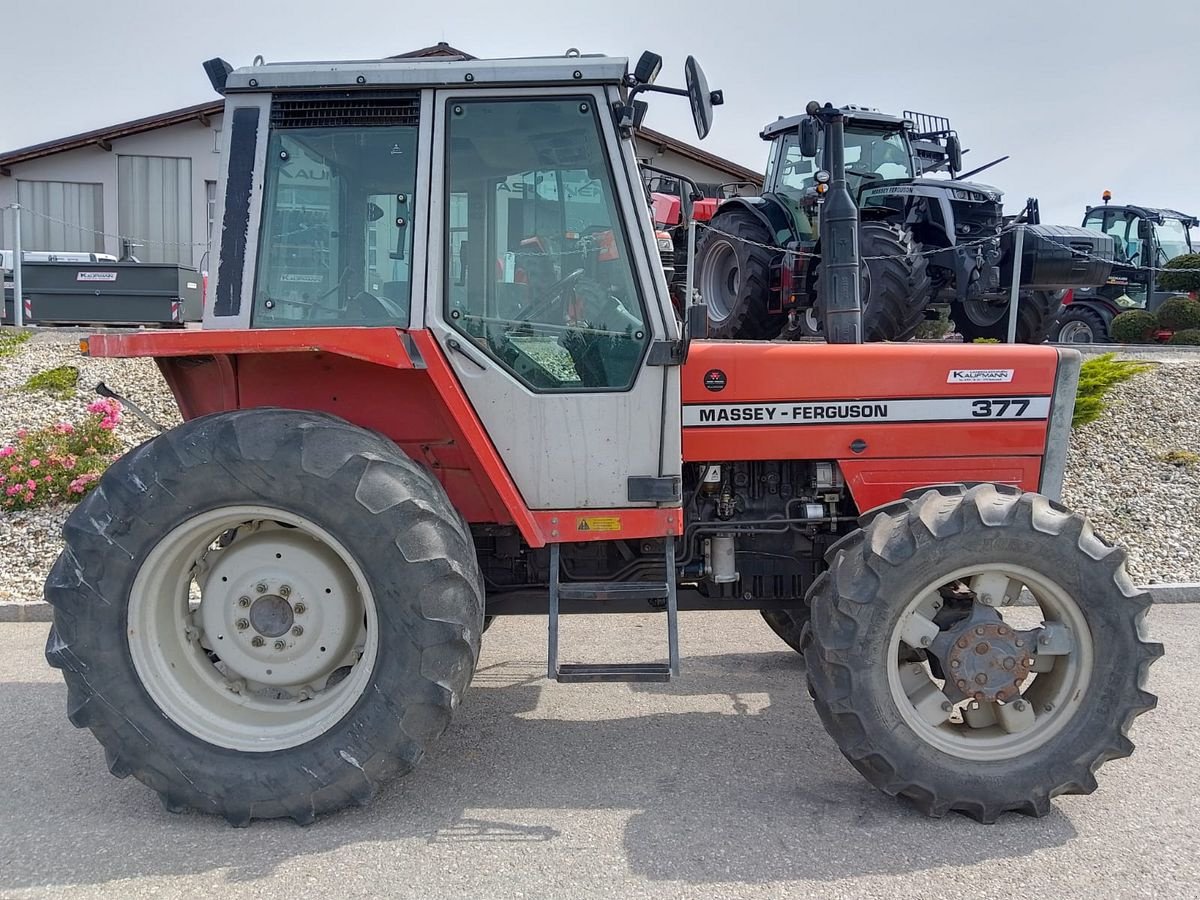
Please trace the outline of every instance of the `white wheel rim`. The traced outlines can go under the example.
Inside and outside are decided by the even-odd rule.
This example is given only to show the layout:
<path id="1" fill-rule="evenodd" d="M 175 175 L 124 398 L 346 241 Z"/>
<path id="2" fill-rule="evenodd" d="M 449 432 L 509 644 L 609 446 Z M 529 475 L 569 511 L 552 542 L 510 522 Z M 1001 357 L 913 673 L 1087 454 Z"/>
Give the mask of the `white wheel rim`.
<path id="1" fill-rule="evenodd" d="M 975 761 L 1010 759 L 1028 753 L 1060 734 L 1084 701 L 1093 666 L 1094 649 L 1091 634 L 1079 604 L 1061 585 L 1041 573 L 1016 565 L 967 566 L 933 582 L 917 593 L 903 609 L 888 644 L 887 675 L 891 696 L 903 720 L 924 742 L 952 756 Z M 969 584 L 979 578 L 1006 579 L 1011 588 L 1000 591 L 994 603 L 1012 614 L 1029 618 L 1040 608 L 1042 623 L 1071 636 L 1071 652 L 1056 655 L 1049 670 L 1036 672 L 1023 682 L 1020 695 L 1004 703 L 980 704 L 970 699 L 950 701 L 953 709 L 940 724 L 938 708 L 949 700 L 942 692 L 946 680 L 935 677 L 928 662 L 901 662 L 901 653 L 919 649 L 904 638 L 920 631 L 912 623 L 930 614 L 935 602 L 940 603 L 939 587 L 961 580 Z M 1011 607 L 1011 603 L 1023 589 L 1036 600 L 1037 607 Z M 1014 720 L 1029 717 L 1033 717 L 1012 732 Z M 989 715 L 996 720 L 991 724 L 971 726 L 968 721 L 986 722 Z M 1015 711 L 1018 700 L 1026 705 L 1019 716 Z M 991 707 L 980 711 L 972 707 Z"/>
<path id="2" fill-rule="evenodd" d="M 1087 323 L 1079 321 L 1072 321 L 1064 325 L 1060 331 L 1059 338 L 1059 342 L 1064 343 L 1090 343 L 1094 342 L 1094 335 L 1092 329 Z"/>
<path id="3" fill-rule="evenodd" d="M 332 535 L 302 516 L 263 506 L 238 506 L 209 511 L 178 525 L 153 548 L 135 577 L 128 603 L 127 635 L 132 661 L 145 689 L 164 714 L 181 729 L 210 744 L 240 751 L 267 752 L 304 744 L 329 730 L 351 710 L 366 689 L 377 658 L 378 620 L 374 599 L 360 566 Z M 236 529 L 235 537 L 219 547 L 216 542 Z"/>
<path id="4" fill-rule="evenodd" d="M 722 322 L 730 316 L 737 299 L 737 294 L 740 284 L 740 273 L 737 254 L 732 245 L 723 239 L 713 244 L 706 258 L 701 277 L 700 292 L 708 306 L 711 318 L 715 321 Z M 727 298 L 727 293 L 732 293 L 733 297 Z"/>

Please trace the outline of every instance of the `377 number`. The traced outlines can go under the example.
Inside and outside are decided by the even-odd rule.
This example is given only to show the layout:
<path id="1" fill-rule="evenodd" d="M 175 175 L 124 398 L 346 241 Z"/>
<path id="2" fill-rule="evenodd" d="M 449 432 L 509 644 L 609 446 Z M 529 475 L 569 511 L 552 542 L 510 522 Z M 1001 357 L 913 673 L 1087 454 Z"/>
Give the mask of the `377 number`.
<path id="1" fill-rule="evenodd" d="M 992 417 L 1004 417 L 1008 415 L 1019 417 L 1025 413 L 1031 403 L 1028 399 L 1018 398 L 1016 399 L 998 399 L 978 400 L 972 401 L 972 416 L 977 418 Z"/>

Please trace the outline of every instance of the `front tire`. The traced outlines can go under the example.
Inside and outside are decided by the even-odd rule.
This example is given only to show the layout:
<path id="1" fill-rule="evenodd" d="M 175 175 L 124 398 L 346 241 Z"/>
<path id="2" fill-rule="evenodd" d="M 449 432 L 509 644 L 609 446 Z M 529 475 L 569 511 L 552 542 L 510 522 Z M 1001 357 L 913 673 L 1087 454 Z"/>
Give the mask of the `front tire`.
<path id="1" fill-rule="evenodd" d="M 1059 314 L 1052 330 L 1052 341 L 1059 343 L 1107 343 L 1111 340 L 1106 320 L 1100 313 L 1085 304 L 1068 304 Z"/>
<path id="2" fill-rule="evenodd" d="M 290 817 L 299 822 L 371 797 L 381 783 L 412 768 L 448 723 L 475 671 L 483 622 L 482 581 L 470 536 L 439 484 L 386 439 L 324 414 L 254 408 L 196 419 L 149 441 L 116 462 L 63 526 L 66 546 L 47 580 L 45 594 L 55 613 L 45 655 L 68 683 L 68 718 L 100 740 L 113 775 L 132 775 L 159 793 L 167 809 L 218 813 L 237 826 L 256 818 Z"/>
<path id="3" fill-rule="evenodd" d="M 1041 496 L 986 484 L 927 491 L 866 514 L 859 529 L 835 544 L 826 556 L 830 564 L 811 589 L 812 625 L 806 660 L 811 692 L 823 723 L 851 764 L 882 792 L 905 797 L 931 817 L 958 810 L 987 823 L 1009 810 L 1040 816 L 1049 812 L 1054 795 L 1093 792 L 1097 767 L 1134 750 L 1127 733 L 1135 717 L 1155 706 L 1156 698 L 1143 689 L 1150 664 L 1162 654 L 1162 646 L 1142 640 L 1142 622 L 1151 600 L 1133 586 L 1124 568 L 1125 554 L 1095 536 L 1086 520 Z M 1019 620 L 1030 611 L 1006 608 L 1027 590 L 1040 607 L 1041 625 L 1027 632 Z"/>
<path id="4" fill-rule="evenodd" d="M 770 267 L 780 251 L 768 249 L 773 240 L 765 225 L 751 213 L 741 208 L 733 207 L 715 217 L 710 227 L 704 229 L 695 253 L 696 284 L 708 310 L 710 337 L 724 339 L 772 339 L 778 335 L 786 323 L 787 314 L 767 312 Z"/>

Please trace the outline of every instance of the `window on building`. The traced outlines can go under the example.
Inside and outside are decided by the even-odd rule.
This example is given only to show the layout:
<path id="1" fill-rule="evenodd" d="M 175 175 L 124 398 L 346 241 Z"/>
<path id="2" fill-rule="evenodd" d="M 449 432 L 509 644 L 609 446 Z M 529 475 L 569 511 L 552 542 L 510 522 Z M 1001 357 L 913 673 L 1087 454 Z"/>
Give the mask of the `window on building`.
<path id="1" fill-rule="evenodd" d="M 181 158 L 120 155 L 118 159 L 118 225 L 121 236 L 132 239 L 135 254 L 142 262 L 160 262 L 193 265 L 191 159 Z"/>
<path id="2" fill-rule="evenodd" d="M 217 219 L 217 182 L 205 180 L 206 202 L 206 216 L 207 228 L 206 233 L 207 247 L 209 259 L 205 263 L 207 270 L 215 268 L 213 261 L 213 253 L 214 235 L 219 240 L 216 227 Z"/>
<path id="3" fill-rule="evenodd" d="M 24 250 L 36 251 L 104 252 L 103 221 L 103 188 L 101 184 L 42 181 L 18 181 L 17 201 L 25 210 L 22 214 L 22 246 Z"/>

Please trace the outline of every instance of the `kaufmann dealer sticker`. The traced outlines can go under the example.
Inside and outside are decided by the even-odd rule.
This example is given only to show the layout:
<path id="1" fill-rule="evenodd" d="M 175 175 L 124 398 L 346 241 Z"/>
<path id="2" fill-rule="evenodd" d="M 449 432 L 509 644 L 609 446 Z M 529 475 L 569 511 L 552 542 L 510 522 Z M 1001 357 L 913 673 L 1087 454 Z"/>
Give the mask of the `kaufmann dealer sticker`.
<path id="1" fill-rule="evenodd" d="M 951 369 L 948 374 L 947 383 L 1007 383 L 1013 381 L 1014 369 Z"/>
<path id="2" fill-rule="evenodd" d="M 794 426 L 864 422 L 939 422 L 997 420 L 1046 420 L 1049 414 L 1050 397 L 1019 397 L 955 398 L 740 404 L 688 404 L 683 407 L 683 427 L 732 426 Z"/>
<path id="3" fill-rule="evenodd" d="M 118 277 L 118 272 L 94 271 L 78 271 L 76 277 L 76 282 L 115 282 Z"/>

